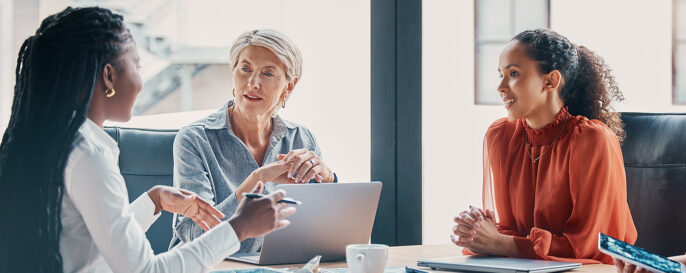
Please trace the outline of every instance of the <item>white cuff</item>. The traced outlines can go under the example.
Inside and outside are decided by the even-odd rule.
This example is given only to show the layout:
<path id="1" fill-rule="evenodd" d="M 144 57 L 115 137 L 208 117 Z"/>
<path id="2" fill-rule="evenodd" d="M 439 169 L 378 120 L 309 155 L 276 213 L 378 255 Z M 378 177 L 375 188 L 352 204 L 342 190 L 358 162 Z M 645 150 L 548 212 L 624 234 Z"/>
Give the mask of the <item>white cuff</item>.
<path id="1" fill-rule="evenodd" d="M 199 245 L 196 255 L 200 258 L 201 261 L 208 261 L 210 262 L 204 265 L 208 268 L 212 268 L 221 262 L 221 261 L 235 253 L 240 249 L 240 243 L 234 229 L 228 221 L 224 221 L 202 235 L 181 247 L 194 247 L 195 244 Z"/>
<path id="2" fill-rule="evenodd" d="M 155 205 L 151 199 L 146 192 L 141 195 L 129 205 L 136 221 L 139 225 L 143 231 L 147 231 L 152 224 L 158 219 L 161 214 L 161 211 L 154 215 Z"/>

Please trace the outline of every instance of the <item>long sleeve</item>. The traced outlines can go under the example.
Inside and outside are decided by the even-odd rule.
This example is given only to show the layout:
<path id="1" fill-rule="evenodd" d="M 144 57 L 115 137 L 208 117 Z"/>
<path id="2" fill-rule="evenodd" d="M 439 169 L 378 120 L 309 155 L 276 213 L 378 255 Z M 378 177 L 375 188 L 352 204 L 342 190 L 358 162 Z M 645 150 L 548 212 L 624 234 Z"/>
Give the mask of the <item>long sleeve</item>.
<path id="1" fill-rule="evenodd" d="M 238 206 L 238 202 L 235 194 L 230 194 L 223 200 L 218 203 L 215 203 L 216 198 L 214 189 L 207 170 L 202 155 L 194 145 L 192 137 L 186 131 L 182 130 L 178 133 L 174 143 L 173 149 L 174 159 L 174 175 L 173 182 L 175 187 L 185 189 L 193 192 L 214 206 L 223 213 L 228 218 L 234 214 Z M 189 218 L 178 215 L 174 215 L 175 221 L 174 229 L 179 238 L 184 242 L 189 242 L 202 235 L 204 232 L 198 225 Z"/>
<path id="2" fill-rule="evenodd" d="M 493 164 L 497 164 L 497 156 L 492 153 L 498 150 L 497 146 L 501 144 L 503 131 L 505 130 L 507 123 L 507 118 L 501 118 L 490 125 L 483 139 L 483 156 L 482 154 L 483 170 L 482 201 L 483 209 L 488 209 L 494 211 L 498 214 L 495 206 L 494 185 L 493 181 L 494 177 L 493 168 Z M 499 223 L 497 227 L 500 233 L 508 235 L 515 235 L 516 233 L 509 227 Z M 474 255 L 468 248 L 463 248 L 461 252 L 465 255 Z"/>
<path id="3" fill-rule="evenodd" d="M 593 121 L 581 121 L 586 123 L 575 127 L 570 145 L 569 174 L 569 192 L 572 202 L 572 209 L 571 214 L 565 223 L 561 234 L 554 234 L 548 230 L 536 227 L 532 228 L 527 237 L 515 237 L 520 256 L 526 258 L 535 258 L 553 260 L 571 260 L 586 263 L 595 263 L 599 261 L 608 264 L 612 263 L 611 257 L 601 253 L 597 247 L 598 233 L 601 232 L 633 244 L 638 236 L 633 223 L 626 199 L 627 193 L 623 161 L 620 146 L 614 134 L 606 127 Z M 559 257 L 575 257 L 571 259 Z"/>
<path id="4" fill-rule="evenodd" d="M 70 158 L 69 163 L 65 171 L 65 186 L 66 192 L 83 219 L 93 243 L 113 272 L 205 272 L 239 249 L 239 242 L 233 229 L 228 222 L 222 223 L 193 242 L 159 255 L 155 255 L 144 233 L 145 228 L 155 219 L 153 205 L 146 193 L 129 205 L 125 183 L 116 166 L 116 157 L 110 157 L 94 152 L 75 151 Z"/>
<path id="5" fill-rule="evenodd" d="M 130 204 L 130 208 L 134 216 L 134 218 L 144 232 L 146 232 L 150 227 L 159 217 L 162 214 L 160 213 L 153 215 L 150 211 L 154 212 L 155 206 L 151 199 L 147 194 L 143 194 Z"/>

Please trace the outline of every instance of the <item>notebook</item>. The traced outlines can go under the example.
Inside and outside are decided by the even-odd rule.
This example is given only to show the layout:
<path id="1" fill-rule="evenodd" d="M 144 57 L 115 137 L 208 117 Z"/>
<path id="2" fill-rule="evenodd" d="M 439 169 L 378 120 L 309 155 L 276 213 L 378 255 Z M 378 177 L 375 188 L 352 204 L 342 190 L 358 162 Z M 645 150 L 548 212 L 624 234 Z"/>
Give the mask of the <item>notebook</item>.
<path id="1" fill-rule="evenodd" d="M 574 263 L 538 260 L 514 258 L 500 257 L 468 256 L 453 257 L 421 260 L 417 261 L 418 266 L 428 267 L 436 269 L 481 272 L 508 273 L 538 273 L 563 271 L 582 267 L 580 263 Z"/>

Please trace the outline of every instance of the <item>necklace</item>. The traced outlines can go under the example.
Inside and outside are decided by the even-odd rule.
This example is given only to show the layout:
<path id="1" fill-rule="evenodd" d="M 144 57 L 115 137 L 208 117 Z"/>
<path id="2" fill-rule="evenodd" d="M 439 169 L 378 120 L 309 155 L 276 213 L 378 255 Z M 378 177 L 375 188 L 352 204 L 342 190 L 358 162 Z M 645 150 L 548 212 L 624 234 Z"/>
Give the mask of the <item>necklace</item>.
<path id="1" fill-rule="evenodd" d="M 567 115 L 564 122 L 563 126 L 561 128 L 558 132 L 550 146 L 539 155 L 538 157 L 534 158 L 532 155 L 531 150 L 530 152 L 531 147 L 531 145 L 529 149 L 525 149 L 533 164 L 536 164 L 539 159 L 547 152 L 553 147 L 561 133 L 565 128 L 569 117 L 569 115 Z M 528 144 L 528 136 L 525 136 L 525 146 L 527 142 Z"/>

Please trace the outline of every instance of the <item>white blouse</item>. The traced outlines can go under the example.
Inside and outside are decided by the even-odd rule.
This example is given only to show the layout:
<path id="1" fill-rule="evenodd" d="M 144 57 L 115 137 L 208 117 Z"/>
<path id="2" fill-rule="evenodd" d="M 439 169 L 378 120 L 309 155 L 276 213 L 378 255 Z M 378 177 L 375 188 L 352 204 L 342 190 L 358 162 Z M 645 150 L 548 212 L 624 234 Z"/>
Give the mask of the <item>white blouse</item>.
<path id="1" fill-rule="evenodd" d="M 60 237 L 60 252 L 63 258 L 64 272 L 206 272 L 239 249 L 240 243 L 231 225 L 227 222 L 223 222 L 193 241 L 164 253 L 155 255 L 144 233 L 161 214 L 154 215 L 155 206 L 146 192 L 130 204 L 125 183 L 118 166 L 119 150 L 116 143 L 105 131 L 90 120 L 86 120 L 77 133 L 74 147 L 68 159 L 65 171 L 65 191 L 63 196 L 61 216 L 62 226 Z"/>

